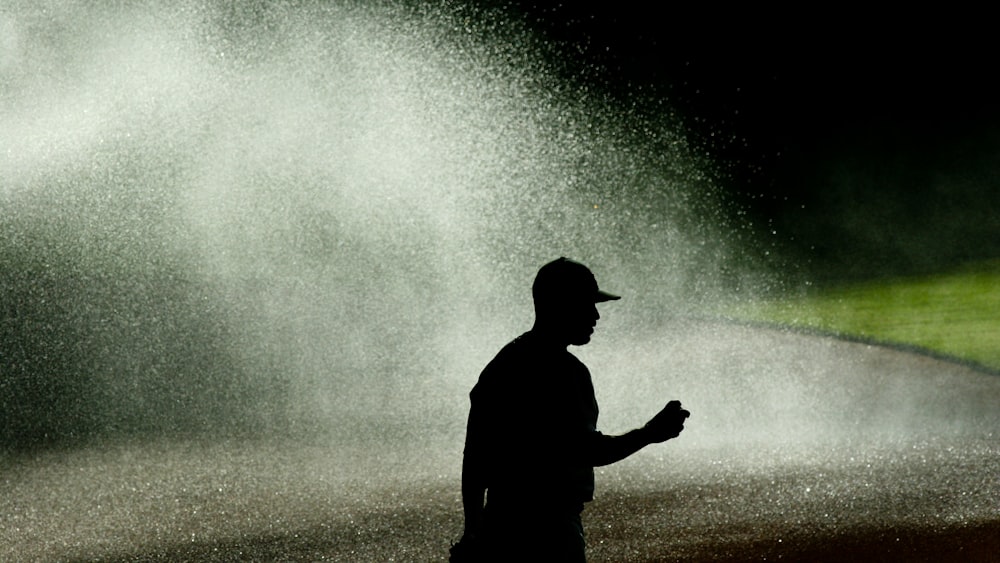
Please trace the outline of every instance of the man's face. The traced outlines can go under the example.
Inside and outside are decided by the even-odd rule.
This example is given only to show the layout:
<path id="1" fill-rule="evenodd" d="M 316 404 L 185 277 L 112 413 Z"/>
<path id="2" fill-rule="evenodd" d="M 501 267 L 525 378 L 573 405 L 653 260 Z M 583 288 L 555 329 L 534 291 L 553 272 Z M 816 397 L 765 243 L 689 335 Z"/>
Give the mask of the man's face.
<path id="1" fill-rule="evenodd" d="M 588 299 L 572 299 L 561 305 L 559 315 L 559 326 L 566 341 L 572 345 L 583 345 L 589 342 L 596 326 L 597 321 L 600 317 L 595 303 Z"/>

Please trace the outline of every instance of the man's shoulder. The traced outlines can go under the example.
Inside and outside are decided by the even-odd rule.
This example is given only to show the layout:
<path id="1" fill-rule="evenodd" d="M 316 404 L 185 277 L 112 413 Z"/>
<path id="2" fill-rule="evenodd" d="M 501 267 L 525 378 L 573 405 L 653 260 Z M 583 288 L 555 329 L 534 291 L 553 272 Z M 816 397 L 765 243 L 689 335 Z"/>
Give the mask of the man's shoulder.
<path id="1" fill-rule="evenodd" d="M 530 333 L 526 333 L 519 336 L 502 347 L 484 369 L 483 374 L 505 368 L 516 367 L 523 362 L 530 360 L 535 354 L 532 349 L 533 348 L 531 340 Z"/>
<path id="2" fill-rule="evenodd" d="M 485 367 L 480 376 L 480 381 L 498 379 L 519 379 L 530 378 L 543 372 L 587 370 L 584 364 L 577 358 L 566 350 L 553 347 L 530 331 L 519 336 L 504 346 Z"/>
<path id="3" fill-rule="evenodd" d="M 481 372 L 479 380 L 480 386 L 487 384 L 495 380 L 508 379 L 529 370 L 537 362 L 538 354 L 529 331 L 517 337 L 502 347 L 488 363 Z"/>

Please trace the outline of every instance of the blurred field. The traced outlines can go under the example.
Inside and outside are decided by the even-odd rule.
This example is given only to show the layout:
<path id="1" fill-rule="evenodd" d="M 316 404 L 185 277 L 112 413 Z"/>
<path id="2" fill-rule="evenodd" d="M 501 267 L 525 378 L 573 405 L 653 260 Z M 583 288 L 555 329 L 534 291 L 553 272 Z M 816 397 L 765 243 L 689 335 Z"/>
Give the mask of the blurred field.
<path id="1" fill-rule="evenodd" d="M 809 291 L 804 294 L 771 300 L 738 307 L 734 312 L 737 317 L 753 321 L 778 324 L 905 346 L 911 346 L 976 364 L 994 370 L 1000 370 L 1000 259 L 977 263 L 934 275 L 877 280 Z"/>

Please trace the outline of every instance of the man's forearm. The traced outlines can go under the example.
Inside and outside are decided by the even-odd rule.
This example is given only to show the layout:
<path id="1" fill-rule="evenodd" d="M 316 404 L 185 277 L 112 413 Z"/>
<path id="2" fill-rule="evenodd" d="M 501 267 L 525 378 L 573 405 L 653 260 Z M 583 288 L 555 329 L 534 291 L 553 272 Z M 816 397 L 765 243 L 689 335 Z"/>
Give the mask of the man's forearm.
<path id="1" fill-rule="evenodd" d="M 648 436 L 648 432 L 644 429 L 637 429 L 619 436 L 608 436 L 595 432 L 591 450 L 591 465 L 596 467 L 615 463 L 635 453 L 652 442 Z"/>

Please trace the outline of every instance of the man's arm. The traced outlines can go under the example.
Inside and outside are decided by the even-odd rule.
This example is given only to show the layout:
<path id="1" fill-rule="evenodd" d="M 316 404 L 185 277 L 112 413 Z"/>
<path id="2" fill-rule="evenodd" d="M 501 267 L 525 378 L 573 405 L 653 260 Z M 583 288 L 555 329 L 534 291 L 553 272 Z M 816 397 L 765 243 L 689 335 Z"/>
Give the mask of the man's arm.
<path id="1" fill-rule="evenodd" d="M 487 439 L 489 435 L 487 412 L 485 408 L 489 406 L 474 398 L 468 417 L 462 467 L 461 485 L 465 526 L 464 537 L 470 540 L 474 538 L 482 528 L 482 523 L 487 485 L 487 467 L 486 452 L 490 445 Z"/>
<path id="2" fill-rule="evenodd" d="M 464 537 L 470 539 L 478 535 L 481 528 L 484 506 L 486 488 L 482 473 L 481 466 L 468 455 L 463 458 L 462 477 L 462 495 L 465 523 Z"/>
<path id="3" fill-rule="evenodd" d="M 606 436 L 594 429 L 588 449 L 590 456 L 589 463 L 596 467 L 615 463 L 635 453 L 647 445 L 662 442 L 678 436 L 683 429 L 684 422 L 691 414 L 682 408 L 679 401 L 671 401 L 644 426 L 619 436 Z"/>
<path id="4" fill-rule="evenodd" d="M 652 442 L 643 429 L 635 429 L 625 434 L 617 436 L 605 435 L 595 430 L 591 437 L 589 465 L 597 467 L 615 463 L 630 456 Z"/>

